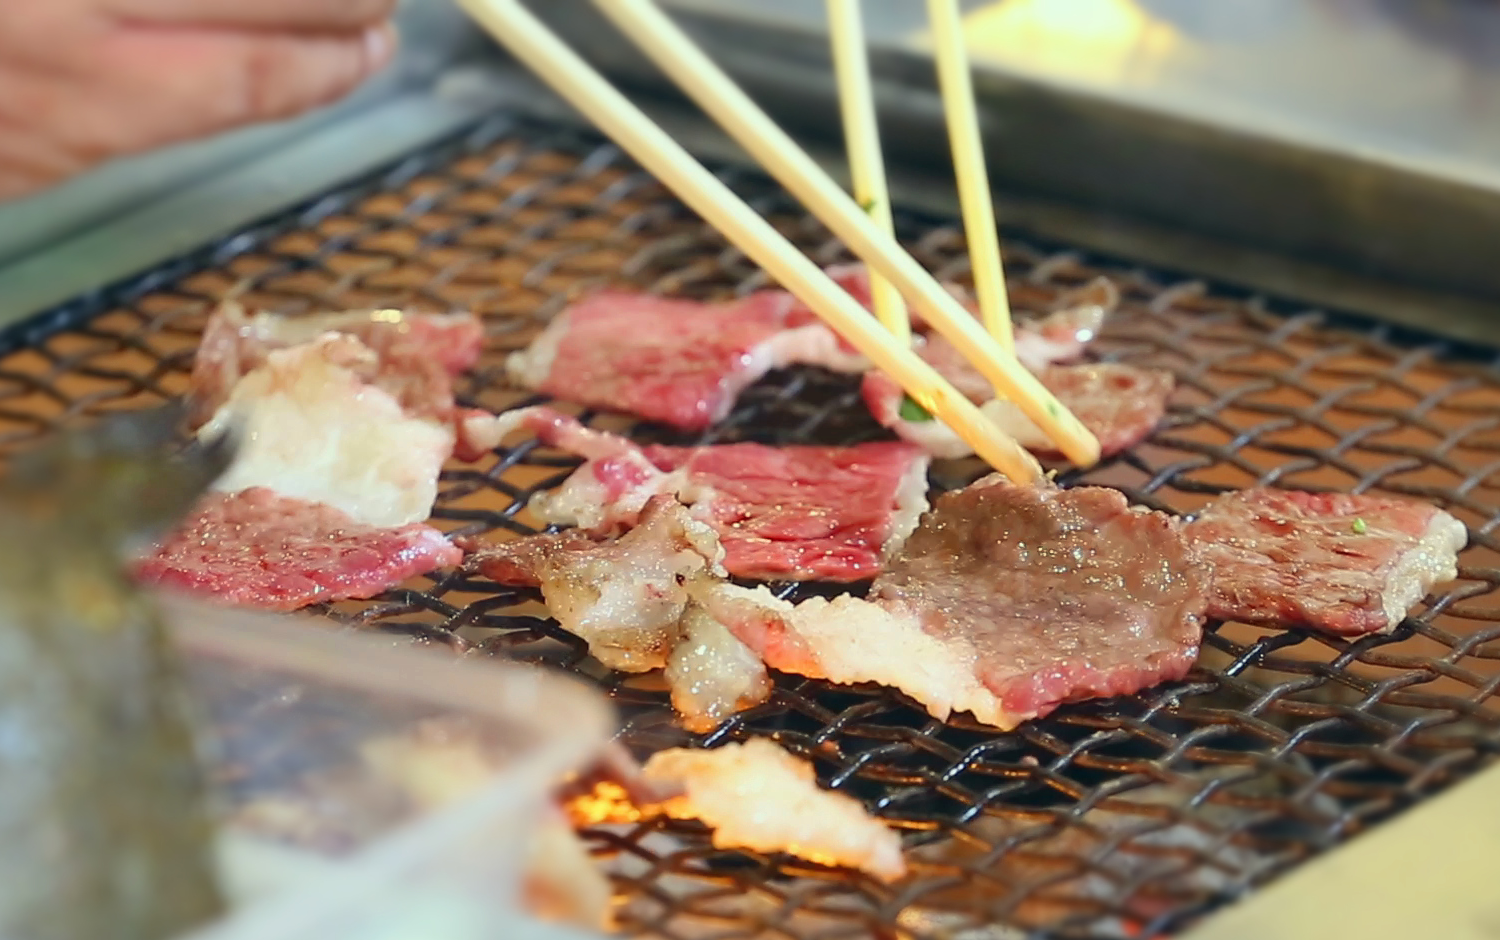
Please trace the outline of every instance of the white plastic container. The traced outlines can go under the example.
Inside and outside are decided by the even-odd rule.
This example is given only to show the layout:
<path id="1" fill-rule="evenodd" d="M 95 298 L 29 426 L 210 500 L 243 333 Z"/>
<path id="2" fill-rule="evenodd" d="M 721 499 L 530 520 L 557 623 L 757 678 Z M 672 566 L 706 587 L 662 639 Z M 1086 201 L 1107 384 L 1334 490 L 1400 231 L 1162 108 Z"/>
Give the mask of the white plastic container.
<path id="1" fill-rule="evenodd" d="M 220 850 L 222 881 L 232 900 L 229 916 L 190 935 L 191 940 L 460 940 L 567 934 L 527 922 L 518 911 L 519 877 L 530 834 L 558 783 L 594 759 L 613 729 L 613 712 L 600 692 L 563 676 L 517 664 L 467 661 L 394 643 L 390 638 L 332 631 L 321 621 L 265 617 L 173 601 L 167 609 L 186 663 L 221 817 Z M 441 801 L 422 797 L 455 786 Z"/>

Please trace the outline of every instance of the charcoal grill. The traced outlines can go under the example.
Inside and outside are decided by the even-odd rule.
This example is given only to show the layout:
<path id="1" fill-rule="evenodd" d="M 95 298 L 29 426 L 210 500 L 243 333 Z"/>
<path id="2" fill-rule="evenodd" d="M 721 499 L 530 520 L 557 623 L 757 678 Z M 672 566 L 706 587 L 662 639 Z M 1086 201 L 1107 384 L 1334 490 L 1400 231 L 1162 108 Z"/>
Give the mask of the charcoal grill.
<path id="1" fill-rule="evenodd" d="M 959 718 L 938 723 L 894 693 L 781 677 L 770 701 L 696 737 L 675 727 L 664 691 L 653 678 L 608 674 L 547 617 L 537 595 L 447 573 L 414 581 L 373 601 L 319 608 L 327 618 L 476 656 L 507 655 L 569 669 L 609 689 L 625 716 L 624 742 L 637 752 L 767 734 L 814 762 L 823 783 L 856 796 L 902 831 L 915 874 L 894 887 L 776 856 L 714 850 L 703 828 L 685 822 L 601 823 L 586 830 L 592 848 L 617 881 L 620 929 L 643 938 L 1108 938 L 1165 936 L 1485 767 L 1500 740 L 1500 598 L 1495 530 L 1500 504 L 1500 353 L 1349 313 L 1334 314 L 1010 231 L 1004 249 L 1018 313 L 1042 310 L 1061 292 L 1102 275 L 1121 289 L 1123 305 L 1092 351 L 1102 358 L 1170 369 L 1180 380 L 1167 421 L 1145 444 L 1085 472 L 1063 472 L 1061 482 L 1113 485 L 1150 507 L 1190 514 L 1222 491 L 1260 483 L 1319 490 L 1384 492 L 1434 501 L 1464 520 L 1473 536 L 1454 587 L 1422 604 L 1392 635 L 1355 640 L 1211 623 L 1199 666 L 1188 678 L 1134 697 L 1072 706 L 1004 735 Z M 366 306 L 478 311 L 487 325 L 486 357 L 459 390 L 466 402 L 495 410 L 537 401 L 504 387 L 501 363 L 571 299 L 606 285 L 712 300 L 764 286 L 763 275 L 607 142 L 552 121 L 498 112 L 373 174 L 0 331 L 0 454 L 28 447 L 45 434 L 103 412 L 152 406 L 182 394 L 201 327 L 217 300 L 233 290 L 252 305 L 289 313 Z M 727 422 L 691 437 L 586 411 L 588 422 L 659 442 L 850 443 L 880 437 L 851 380 L 811 369 L 775 373 L 747 392 Z M 529 444 L 445 473 L 434 521 L 446 531 L 497 538 L 538 531 L 525 501 L 568 475 L 574 460 Z M 724 166 L 724 177 L 820 263 L 849 260 L 838 244 L 763 177 Z M 898 219 L 902 238 L 940 278 L 967 280 L 963 240 L 945 216 L 908 211 Z M 940 465 L 937 486 L 961 486 L 983 471 L 975 462 Z M 824 588 L 776 585 L 789 598 Z"/>
<path id="2" fill-rule="evenodd" d="M 1456 586 L 1423 604 L 1393 635 L 1352 640 L 1213 623 L 1193 675 L 1130 698 L 1072 706 L 1004 735 L 958 718 L 938 723 L 894 693 L 782 677 L 770 701 L 695 739 L 709 745 L 766 733 L 815 763 L 824 783 L 854 795 L 899 828 L 912 852 L 914 877 L 891 888 L 778 856 L 714 850 L 701 826 L 676 822 L 596 825 L 586 834 L 618 881 L 621 929 L 647 937 L 1147 937 L 1168 933 L 1483 767 L 1500 741 L 1500 717 L 1491 700 L 1500 680 L 1500 566 L 1493 531 L 1500 514 L 1500 366 L 1494 353 L 1352 316 L 1319 313 L 1052 244 L 1009 237 L 1005 246 L 1016 310 L 1041 310 L 1062 291 L 1102 275 L 1120 287 L 1124 302 L 1094 349 L 1102 358 L 1172 369 L 1181 385 L 1164 426 L 1132 452 L 1060 481 L 1118 486 L 1143 505 L 1188 514 L 1222 491 L 1253 484 L 1397 494 L 1437 502 L 1468 523 L 1473 537 Z M 150 406 L 183 393 L 197 336 L 217 299 L 234 289 L 251 305 L 290 313 L 376 305 L 482 313 L 488 336 L 485 359 L 459 390 L 466 402 L 497 410 L 533 401 L 503 386 L 501 361 L 573 297 L 608 284 L 711 300 L 764 286 L 760 273 L 610 145 L 586 133 L 501 114 L 370 177 L 150 272 L 48 313 L 0 336 L 0 447 L 13 452 L 52 430 L 101 412 Z M 535 595 L 443 572 L 367 602 L 321 608 L 324 616 L 476 655 L 508 655 L 569 668 L 609 688 L 625 715 L 624 742 L 639 753 L 696 740 L 674 726 L 665 693 L 652 679 L 607 674 L 546 616 Z M 788 370 L 753 386 L 722 426 L 693 437 L 638 424 L 636 438 L 674 442 L 854 443 L 883 433 L 864 415 L 852 380 L 813 370 Z M 434 520 L 447 531 L 495 537 L 537 531 L 525 500 L 563 480 L 575 461 L 529 444 L 445 473 Z M 725 169 L 726 179 L 819 262 L 847 261 L 839 245 L 760 176 Z M 946 219 L 907 213 L 900 235 L 939 277 L 965 280 L 963 239 Z M 942 466 L 939 487 L 960 486 L 983 471 L 973 462 Z M 627 428 L 620 418 L 583 413 L 592 422 Z M 780 585 L 787 597 L 820 589 Z"/>

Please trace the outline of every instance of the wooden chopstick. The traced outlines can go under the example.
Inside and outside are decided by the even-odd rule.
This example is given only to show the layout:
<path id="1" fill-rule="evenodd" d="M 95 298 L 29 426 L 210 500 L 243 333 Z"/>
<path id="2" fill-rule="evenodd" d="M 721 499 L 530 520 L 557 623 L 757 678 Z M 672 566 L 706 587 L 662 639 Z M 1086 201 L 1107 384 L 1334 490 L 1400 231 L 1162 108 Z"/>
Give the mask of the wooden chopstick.
<path id="1" fill-rule="evenodd" d="M 833 231 L 873 272 L 885 276 L 926 318 L 1003 396 L 1015 402 L 1076 466 L 1087 467 L 1099 461 L 1099 441 L 1009 351 L 1005 350 L 961 304 L 888 235 L 882 232 L 845 192 L 650 0 L 594 0 L 595 4 L 687 94 L 811 212 Z"/>
<path id="2" fill-rule="evenodd" d="M 928 0 L 928 12 L 940 88 L 978 304 L 985 327 L 1004 349 L 1014 350 L 1014 339 L 997 229 L 966 50 L 964 44 L 958 0 Z"/>
<path id="3" fill-rule="evenodd" d="M 893 212 L 889 195 L 878 128 L 860 5 L 863 0 L 827 0 L 831 45 L 854 198 L 886 236 L 894 236 Z M 910 324 L 904 300 L 890 282 L 871 270 L 870 279 L 873 310 L 877 318 L 903 343 L 910 343 Z"/>
<path id="4" fill-rule="evenodd" d="M 470 16 L 723 235 L 802 301 L 873 363 L 895 379 L 912 398 L 955 431 L 986 462 L 1015 481 L 1040 482 L 1044 475 L 1035 458 L 986 418 L 971 402 L 907 346 L 898 343 L 871 315 L 823 271 L 560 40 L 518 0 L 459 0 Z"/>

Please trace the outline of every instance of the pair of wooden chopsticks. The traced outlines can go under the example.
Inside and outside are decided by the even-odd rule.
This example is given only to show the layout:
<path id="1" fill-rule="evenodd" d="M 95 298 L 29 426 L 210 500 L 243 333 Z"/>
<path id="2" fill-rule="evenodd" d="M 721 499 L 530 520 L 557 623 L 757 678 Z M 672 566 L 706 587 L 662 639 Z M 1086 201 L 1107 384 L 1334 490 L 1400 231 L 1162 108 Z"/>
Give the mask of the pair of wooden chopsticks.
<path id="1" fill-rule="evenodd" d="M 983 460 L 1015 481 L 1037 482 L 1044 474 L 1033 456 L 989 421 L 979 409 L 843 290 L 818 267 L 567 46 L 517 0 L 459 0 L 478 23 L 728 239 L 900 385 L 920 405 L 955 431 Z M 888 281 L 1006 397 L 1015 402 L 1076 465 L 1091 466 L 1099 457 L 1098 441 L 1031 373 L 810 158 L 650 0 L 595 0 L 597 6 L 818 219 L 828 226 L 876 275 Z M 996 285 L 1003 291 L 996 250 Z M 995 237 L 992 215 L 986 229 Z M 1009 340 L 1008 315 L 1002 333 Z M 962 69 L 967 93 L 967 66 Z"/>
<path id="2" fill-rule="evenodd" d="M 997 231 L 957 0 L 929 0 L 928 8 L 938 74 L 977 297 L 984 326 L 1003 348 L 1013 352 L 1014 341 Z M 854 197 L 883 231 L 894 238 L 892 209 L 886 182 L 860 6 L 863 0 L 826 0 L 834 63 Z M 909 321 L 899 293 L 887 281 L 872 273 L 871 282 L 874 313 L 903 343 L 910 339 Z"/>

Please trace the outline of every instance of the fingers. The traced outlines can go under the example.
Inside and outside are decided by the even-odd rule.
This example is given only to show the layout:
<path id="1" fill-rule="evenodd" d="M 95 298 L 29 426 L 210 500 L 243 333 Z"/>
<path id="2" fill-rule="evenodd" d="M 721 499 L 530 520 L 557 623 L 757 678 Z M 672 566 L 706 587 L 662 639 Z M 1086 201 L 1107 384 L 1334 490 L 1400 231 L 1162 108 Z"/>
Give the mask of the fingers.
<path id="1" fill-rule="evenodd" d="M 73 149 L 90 157 L 131 153 L 173 142 L 200 137 L 240 125 L 285 118 L 338 99 L 390 62 L 397 37 L 389 25 L 349 33 L 296 36 L 288 34 L 194 29 L 126 28 L 101 47 L 101 73 L 112 77 L 83 94 L 76 89 L 58 88 L 57 113 L 67 114 L 67 122 L 57 129 Z"/>
<path id="2" fill-rule="evenodd" d="M 119 19 L 146 24 L 170 24 L 186 26 L 310 32 L 347 33 L 383 23 L 392 15 L 397 0 L 105 0 L 105 11 Z"/>
<path id="3" fill-rule="evenodd" d="M 340 98 L 387 64 L 393 57 L 397 36 L 385 17 L 393 0 L 117 0 L 61 0 L 51 3 L 0 0 L 0 199 L 30 191 L 105 160 L 208 135 L 245 124 L 285 118 Z M 206 9 L 226 23 L 175 22 L 97 15 L 103 2 L 151 15 L 188 14 L 190 6 Z M 253 26 L 230 25 L 235 16 Z M 336 29 L 331 23 L 356 23 Z"/>
<path id="4" fill-rule="evenodd" d="M 285 118 L 344 96 L 390 61 L 397 41 L 393 28 L 383 26 L 339 34 L 302 36 L 204 31 L 143 33 L 133 54 L 140 57 L 142 67 L 153 66 L 164 96 L 178 101 L 183 112 L 200 116 L 217 127 Z M 161 69 L 162 61 L 173 61 L 173 69 Z"/>

